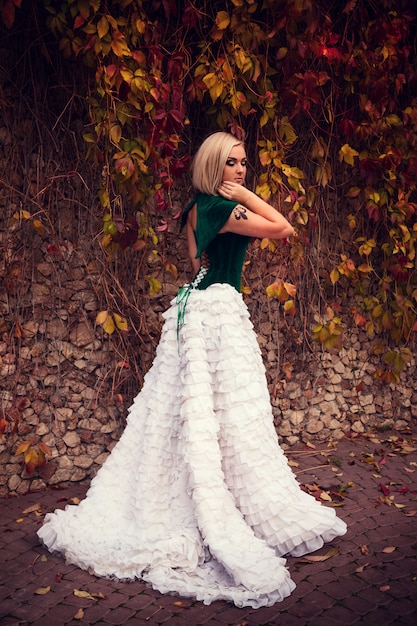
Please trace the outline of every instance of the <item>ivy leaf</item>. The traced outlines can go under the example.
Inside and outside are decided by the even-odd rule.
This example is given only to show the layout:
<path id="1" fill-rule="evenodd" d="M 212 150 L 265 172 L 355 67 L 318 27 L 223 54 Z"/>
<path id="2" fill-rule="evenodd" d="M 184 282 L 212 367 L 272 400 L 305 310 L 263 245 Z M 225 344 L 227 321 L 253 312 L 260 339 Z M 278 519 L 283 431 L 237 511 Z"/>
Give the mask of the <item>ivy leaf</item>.
<path id="1" fill-rule="evenodd" d="M 99 38 L 102 39 L 106 36 L 109 30 L 109 23 L 105 16 L 103 16 L 99 21 L 97 26 L 97 30 Z"/>
<path id="2" fill-rule="evenodd" d="M 339 153 L 339 158 L 340 162 L 346 161 L 345 162 L 352 166 L 354 165 L 354 157 L 359 156 L 359 153 L 348 144 L 345 144 L 340 148 Z"/>
<path id="3" fill-rule="evenodd" d="M 219 11 L 216 16 L 215 21 L 217 28 L 221 30 L 224 30 L 229 26 L 230 22 L 230 18 L 229 14 L 225 11 Z"/>
<path id="4" fill-rule="evenodd" d="M 128 331 L 128 324 L 127 319 L 115 313 L 113 313 L 113 317 L 117 328 L 122 331 Z"/>
<path id="5" fill-rule="evenodd" d="M 150 296 L 152 297 L 156 295 L 161 291 L 162 287 L 162 286 L 159 280 L 152 276 L 148 276 L 146 279 L 148 282 L 150 290 Z"/>

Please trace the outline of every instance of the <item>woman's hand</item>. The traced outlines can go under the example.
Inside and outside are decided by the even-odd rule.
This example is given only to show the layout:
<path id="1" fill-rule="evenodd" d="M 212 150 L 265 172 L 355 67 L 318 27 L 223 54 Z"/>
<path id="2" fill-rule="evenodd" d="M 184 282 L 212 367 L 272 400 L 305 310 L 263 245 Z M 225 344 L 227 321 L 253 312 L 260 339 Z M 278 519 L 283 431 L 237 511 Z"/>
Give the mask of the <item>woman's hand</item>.
<path id="1" fill-rule="evenodd" d="M 241 184 L 231 181 L 224 181 L 219 185 L 218 190 L 219 194 L 226 199 L 236 201 L 245 205 L 248 201 L 250 195 L 254 195 L 253 193 Z"/>

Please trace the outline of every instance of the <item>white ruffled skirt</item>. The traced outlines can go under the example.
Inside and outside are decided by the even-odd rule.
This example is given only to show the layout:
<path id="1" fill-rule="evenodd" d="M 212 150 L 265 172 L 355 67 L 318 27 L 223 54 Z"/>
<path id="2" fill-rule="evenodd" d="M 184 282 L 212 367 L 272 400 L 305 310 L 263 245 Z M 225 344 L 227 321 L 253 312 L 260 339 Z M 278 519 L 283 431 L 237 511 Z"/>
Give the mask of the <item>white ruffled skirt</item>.
<path id="1" fill-rule="evenodd" d="M 246 306 L 235 289 L 227 285 L 216 284 L 203 291 L 191 290 L 184 319 L 177 338 L 177 305 L 175 301 L 164 315 L 165 321 L 155 359 L 131 408 L 124 433 L 93 481 L 81 504 L 47 514 L 38 534 L 49 550 L 61 552 L 68 562 L 93 571 L 97 576 L 145 580 L 162 593 L 174 593 L 209 603 L 220 599 L 256 608 L 282 601 L 295 587 L 282 556 L 288 554 L 299 556 L 318 549 L 325 543 L 346 532 L 346 525 L 329 509 L 301 490 L 277 442 L 262 359 Z"/>

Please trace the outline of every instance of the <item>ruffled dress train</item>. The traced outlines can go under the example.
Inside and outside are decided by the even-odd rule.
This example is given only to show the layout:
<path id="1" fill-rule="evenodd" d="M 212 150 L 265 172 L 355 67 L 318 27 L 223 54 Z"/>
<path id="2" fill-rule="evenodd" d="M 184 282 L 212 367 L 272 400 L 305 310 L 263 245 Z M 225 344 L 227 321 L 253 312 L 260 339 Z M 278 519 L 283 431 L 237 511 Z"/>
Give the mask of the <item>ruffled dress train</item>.
<path id="1" fill-rule="evenodd" d="M 299 556 L 315 550 L 346 531 L 346 525 L 329 509 L 301 490 L 277 441 L 263 363 L 254 331 L 241 295 L 229 284 L 215 284 L 204 290 L 191 290 L 183 324 L 177 333 L 178 306 L 175 300 L 164 315 L 165 321 L 153 365 L 145 377 L 144 385 L 130 409 L 126 427 L 120 439 L 92 482 L 85 499 L 79 504 L 47 514 L 38 534 L 49 550 L 61 552 L 67 561 L 104 577 L 145 580 L 162 593 L 176 593 L 208 604 L 216 600 L 227 600 L 239 607 L 248 606 L 256 608 L 282 601 L 295 587 L 287 569 L 284 555 Z"/>

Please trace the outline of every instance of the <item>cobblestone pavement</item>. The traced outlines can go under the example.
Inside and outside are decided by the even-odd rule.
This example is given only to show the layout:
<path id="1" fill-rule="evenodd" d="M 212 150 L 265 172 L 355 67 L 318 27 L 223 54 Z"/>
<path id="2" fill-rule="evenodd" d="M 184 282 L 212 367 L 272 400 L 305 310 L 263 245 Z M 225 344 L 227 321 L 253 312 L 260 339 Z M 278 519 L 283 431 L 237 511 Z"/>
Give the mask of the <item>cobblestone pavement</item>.
<path id="1" fill-rule="evenodd" d="M 45 513 L 84 496 L 87 486 L 80 484 L 0 500 L 0 626 L 122 625 L 126 626 L 167 624 L 171 626 L 198 625 L 266 626 L 271 625 L 286 626 L 364 624 L 368 626 L 391 624 L 417 625 L 417 436 L 410 433 L 385 432 L 371 435 L 345 439 L 327 447 L 323 445 L 288 451 L 287 455 L 301 484 L 328 506 L 337 506 L 338 514 L 348 523 L 348 534 L 306 558 L 289 558 L 287 564 L 297 587 L 288 599 L 271 607 L 258 609 L 239 609 L 226 602 L 216 602 L 208 606 L 183 598 L 160 595 L 141 582 L 123 583 L 98 578 L 65 563 L 59 555 L 51 555 L 39 543 L 36 533 Z"/>

